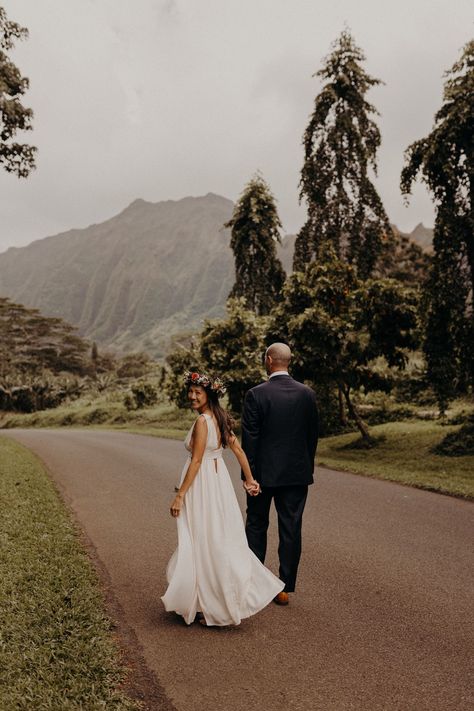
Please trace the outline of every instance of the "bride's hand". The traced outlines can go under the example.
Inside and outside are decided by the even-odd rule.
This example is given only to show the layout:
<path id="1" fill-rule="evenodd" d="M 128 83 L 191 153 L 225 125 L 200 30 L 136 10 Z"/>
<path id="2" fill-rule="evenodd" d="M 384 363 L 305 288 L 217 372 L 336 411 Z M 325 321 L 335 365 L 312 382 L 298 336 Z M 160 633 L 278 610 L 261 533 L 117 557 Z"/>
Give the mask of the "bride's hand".
<path id="1" fill-rule="evenodd" d="M 183 502 L 183 498 L 181 495 L 177 495 L 173 501 L 170 507 L 170 513 L 172 517 L 178 517 L 180 513 L 182 506 Z"/>
<path id="2" fill-rule="evenodd" d="M 246 480 L 243 484 L 245 490 L 249 495 L 254 496 L 258 495 L 261 491 L 260 484 L 255 480 L 254 480 L 247 482 Z"/>

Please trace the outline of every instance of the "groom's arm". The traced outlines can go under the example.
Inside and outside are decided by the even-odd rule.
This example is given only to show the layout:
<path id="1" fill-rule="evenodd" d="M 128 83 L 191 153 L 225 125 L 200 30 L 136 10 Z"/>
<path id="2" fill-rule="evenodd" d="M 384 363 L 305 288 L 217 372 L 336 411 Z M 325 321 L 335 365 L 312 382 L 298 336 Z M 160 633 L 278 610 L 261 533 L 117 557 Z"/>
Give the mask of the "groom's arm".
<path id="1" fill-rule="evenodd" d="M 258 446 L 261 425 L 257 402 L 254 393 L 250 389 L 246 395 L 243 408 L 241 424 L 242 430 L 242 447 L 247 457 L 253 475 L 257 480 L 256 466 Z"/>
<path id="2" fill-rule="evenodd" d="M 319 412 L 315 394 L 311 392 L 311 400 L 310 413 L 308 419 L 308 445 L 311 456 L 311 460 L 314 464 L 318 440 L 319 430 Z"/>

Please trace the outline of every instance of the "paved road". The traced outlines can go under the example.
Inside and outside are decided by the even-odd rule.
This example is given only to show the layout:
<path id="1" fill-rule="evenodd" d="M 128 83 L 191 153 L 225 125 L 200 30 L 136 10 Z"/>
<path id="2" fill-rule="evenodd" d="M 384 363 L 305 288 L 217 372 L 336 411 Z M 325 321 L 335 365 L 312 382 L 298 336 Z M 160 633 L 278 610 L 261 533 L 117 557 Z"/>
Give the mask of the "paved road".
<path id="1" fill-rule="evenodd" d="M 122 433 L 69 430 L 19 430 L 4 432 L 38 453 L 95 548 L 99 567 L 112 587 L 121 612 L 141 650 L 147 666 L 158 680 L 158 691 L 148 708 L 184 711 L 332 711 L 360 710 L 455 711 L 474 708 L 472 678 L 474 577 L 472 567 L 474 508 L 472 503 L 349 474 L 320 469 L 309 496 L 304 525 L 304 546 L 299 585 L 288 609 L 271 605 L 236 628 L 215 630 L 183 625 L 176 616 L 165 614 L 159 599 L 165 588 L 164 569 L 176 542 L 175 524 L 167 511 L 184 456 L 180 442 Z M 274 527 L 267 564 L 277 573 Z M 244 503 L 236 466 L 231 468 L 240 503 Z"/>

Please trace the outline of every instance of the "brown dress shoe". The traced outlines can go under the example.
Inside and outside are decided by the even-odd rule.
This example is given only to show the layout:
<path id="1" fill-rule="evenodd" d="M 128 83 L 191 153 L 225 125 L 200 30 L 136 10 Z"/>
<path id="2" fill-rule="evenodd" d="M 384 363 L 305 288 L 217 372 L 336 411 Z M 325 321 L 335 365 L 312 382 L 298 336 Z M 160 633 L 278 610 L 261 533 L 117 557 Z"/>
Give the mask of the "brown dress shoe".
<path id="1" fill-rule="evenodd" d="M 277 604 L 283 606 L 288 605 L 289 603 L 289 596 L 287 592 L 283 592 L 278 593 L 276 597 L 275 597 L 273 601 Z"/>

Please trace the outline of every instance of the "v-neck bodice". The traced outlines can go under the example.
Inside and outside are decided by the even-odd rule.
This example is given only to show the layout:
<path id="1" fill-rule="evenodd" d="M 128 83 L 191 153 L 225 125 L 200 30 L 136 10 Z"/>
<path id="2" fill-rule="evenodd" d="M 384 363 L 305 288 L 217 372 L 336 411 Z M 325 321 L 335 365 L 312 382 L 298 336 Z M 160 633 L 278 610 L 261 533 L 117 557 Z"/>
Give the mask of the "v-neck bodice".
<path id="1" fill-rule="evenodd" d="M 203 413 L 203 415 L 206 419 L 208 429 L 206 445 L 204 452 L 203 457 L 207 459 L 214 459 L 222 457 L 223 451 L 222 447 L 219 447 L 219 439 L 217 429 L 214 421 L 211 415 Z M 191 444 L 195 423 L 194 423 L 186 436 L 184 444 L 189 454 L 191 454 L 192 450 Z"/>

